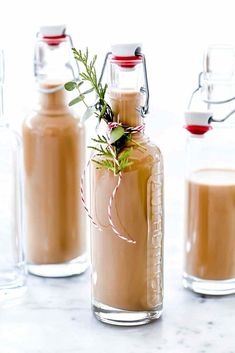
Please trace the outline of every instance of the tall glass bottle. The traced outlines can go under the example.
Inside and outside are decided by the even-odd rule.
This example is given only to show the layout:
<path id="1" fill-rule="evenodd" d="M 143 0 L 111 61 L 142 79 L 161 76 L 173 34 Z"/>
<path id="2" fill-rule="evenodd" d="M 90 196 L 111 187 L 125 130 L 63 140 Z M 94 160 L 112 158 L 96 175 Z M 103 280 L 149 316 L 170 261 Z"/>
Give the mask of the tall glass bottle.
<path id="1" fill-rule="evenodd" d="M 163 165 L 161 152 L 157 146 L 151 143 L 142 131 L 133 134 L 133 139 L 127 147 L 133 149 L 130 158 L 132 165 L 123 171 L 122 179 L 113 200 L 109 216 L 108 207 L 119 178 L 109 170 L 97 169 L 92 163 L 91 174 L 91 211 L 94 221 L 100 226 L 100 230 L 92 224 L 92 301 L 94 314 L 100 320 L 111 324 L 128 326 L 144 324 L 159 317 L 162 311 L 163 293 Z M 135 128 L 143 124 L 143 85 L 145 57 L 140 54 L 138 44 L 131 45 L 116 45 L 112 47 L 112 54 L 108 56 L 109 80 L 108 87 L 111 107 L 114 113 L 115 121 L 129 127 Z M 117 235 L 110 223 L 110 217 L 117 231 L 125 235 L 125 240 Z M 147 75 L 144 82 L 147 83 Z M 130 238 L 133 242 L 127 242 Z"/>
<path id="2" fill-rule="evenodd" d="M 74 73 L 71 58 L 71 39 L 65 32 L 65 26 L 41 27 L 37 40 L 35 52 L 35 72 L 39 95 L 39 104 L 32 115 L 25 120 L 23 127 L 24 159 L 26 206 L 26 231 L 28 268 L 31 273 L 42 276 L 54 277 L 67 276 L 81 273 L 87 268 L 86 253 L 86 224 L 84 212 L 80 196 L 80 178 L 84 167 L 85 153 L 85 135 L 84 126 L 79 119 L 68 107 L 65 90 L 63 86 L 65 82 L 74 77 Z"/>
<path id="3" fill-rule="evenodd" d="M 20 138 L 9 126 L 3 115 L 3 92 L 4 70 L 4 65 L 3 52 L 0 50 L 0 302 L 11 297 L 17 296 L 23 292 L 25 288 L 26 274 L 25 266 L 24 249 L 22 235 L 22 147 L 22 143 Z"/>
<path id="4" fill-rule="evenodd" d="M 187 129 L 190 133 L 187 140 L 186 187 L 185 233 L 185 259 L 183 283 L 185 287 L 199 293 L 211 295 L 222 295 L 235 293 L 235 166 L 235 143 L 234 104 L 235 82 L 234 78 L 235 68 L 235 47 L 209 47 L 205 56 L 205 64 L 199 89 L 200 97 L 200 111 L 189 110 L 185 115 Z"/>

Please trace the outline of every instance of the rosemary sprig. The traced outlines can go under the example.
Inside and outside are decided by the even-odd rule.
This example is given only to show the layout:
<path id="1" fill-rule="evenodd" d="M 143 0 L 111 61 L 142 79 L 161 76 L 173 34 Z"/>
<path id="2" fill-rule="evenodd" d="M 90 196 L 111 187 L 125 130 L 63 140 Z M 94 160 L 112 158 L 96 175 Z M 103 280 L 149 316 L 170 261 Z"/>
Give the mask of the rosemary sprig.
<path id="1" fill-rule="evenodd" d="M 95 146 L 87 146 L 95 151 L 94 157 L 97 156 L 105 157 L 98 160 L 94 158 L 92 160 L 96 165 L 98 169 L 104 168 L 112 171 L 116 176 L 120 172 L 129 167 L 134 163 L 128 159 L 131 154 L 133 149 L 124 147 L 125 149 L 120 152 L 120 147 L 115 146 L 110 144 L 107 137 L 98 135 L 97 138 L 91 139 L 99 145 Z"/>
<path id="2" fill-rule="evenodd" d="M 84 65 L 86 72 L 82 72 L 80 75 L 83 80 L 83 81 L 87 81 L 90 82 L 96 93 L 100 99 L 104 99 L 107 88 L 107 84 L 106 83 L 103 89 L 101 82 L 97 80 L 97 75 L 95 67 L 95 63 L 97 59 L 97 56 L 95 55 L 89 64 L 89 59 L 88 48 L 86 48 L 86 50 L 84 54 L 82 54 L 81 50 L 78 50 L 78 51 L 74 48 L 72 48 L 72 49 L 75 59 L 82 63 Z"/>
<path id="3" fill-rule="evenodd" d="M 113 113 L 111 108 L 105 100 L 105 96 L 107 89 L 107 83 L 103 86 L 100 79 L 97 78 L 97 74 L 96 70 L 95 65 L 97 58 L 96 54 L 90 61 L 89 57 L 88 48 L 83 55 L 82 50 L 77 50 L 73 47 L 72 49 L 75 59 L 83 65 L 85 71 L 80 73 L 81 82 L 72 81 L 65 84 L 65 89 L 71 91 L 77 88 L 79 95 L 68 104 L 71 106 L 80 102 L 83 102 L 86 106 L 86 110 L 83 116 L 83 120 L 88 119 L 94 112 L 100 122 L 102 119 L 106 122 L 113 122 Z M 96 94 L 98 99 L 93 106 L 88 106 L 85 101 L 85 95 L 86 95 L 94 91 Z M 83 92 L 80 91 L 80 87 L 84 82 L 88 82 L 91 87 L 90 89 Z"/>
<path id="4" fill-rule="evenodd" d="M 72 49 L 75 59 L 83 65 L 85 71 L 80 73 L 81 81 L 78 82 L 72 81 L 65 83 L 65 89 L 69 91 L 78 90 L 79 95 L 72 100 L 69 104 L 71 106 L 81 102 L 86 106 L 86 110 L 83 116 L 83 122 L 94 114 L 98 119 L 98 124 L 102 120 L 107 124 L 114 121 L 114 115 L 111 108 L 104 98 L 107 90 L 107 83 L 103 86 L 100 79 L 98 79 L 95 65 L 97 58 L 96 54 L 90 61 L 89 57 L 88 48 L 83 54 L 81 50 Z M 125 130 L 128 128 L 121 125 L 110 128 L 110 132 L 107 136 L 101 135 L 97 135 L 97 137 L 92 139 L 96 146 L 89 146 L 87 147 L 93 149 L 94 153 L 92 161 L 93 161 L 98 169 L 103 168 L 112 171 L 116 176 L 125 169 L 131 166 L 133 162 L 129 160 L 134 147 L 128 147 L 127 142 L 132 141 L 132 132 Z M 89 105 L 86 101 L 86 95 L 95 92 L 97 99 L 93 105 Z M 82 92 L 81 87 L 85 82 L 89 84 L 90 88 Z M 138 143 L 134 143 L 138 147 L 142 147 Z"/>

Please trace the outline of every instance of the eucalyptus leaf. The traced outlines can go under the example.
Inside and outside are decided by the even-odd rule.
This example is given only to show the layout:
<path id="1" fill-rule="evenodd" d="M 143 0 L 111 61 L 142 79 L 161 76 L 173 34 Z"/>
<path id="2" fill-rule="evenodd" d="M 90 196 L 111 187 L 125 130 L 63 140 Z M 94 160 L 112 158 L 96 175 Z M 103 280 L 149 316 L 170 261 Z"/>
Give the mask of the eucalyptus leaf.
<path id="1" fill-rule="evenodd" d="M 84 82 L 85 81 L 80 81 L 78 82 L 76 87 L 79 88 Z"/>
<path id="2" fill-rule="evenodd" d="M 95 111 L 95 107 L 93 105 L 92 107 L 88 107 L 83 115 L 82 120 L 85 121 L 91 117 Z"/>
<path id="3" fill-rule="evenodd" d="M 67 91 L 71 91 L 75 89 L 77 86 L 76 82 L 72 81 L 65 83 L 64 87 Z"/>
<path id="4" fill-rule="evenodd" d="M 119 126 L 120 127 L 117 127 L 113 129 L 112 130 L 110 134 L 110 143 L 112 144 L 116 142 L 118 140 L 124 135 L 125 131 L 123 127 Z"/>
<path id="5" fill-rule="evenodd" d="M 84 53 L 80 50 L 72 49 L 76 60 L 83 65 L 84 71 L 80 73 L 80 82 L 69 82 L 65 85 L 65 89 L 71 91 L 77 88 L 78 92 L 78 96 L 69 103 L 69 107 L 82 101 L 82 103 L 86 106 L 86 110 L 82 118 L 85 121 L 94 114 L 97 118 L 97 127 L 102 120 L 106 123 L 113 122 L 114 115 L 112 109 L 106 101 L 105 96 L 107 89 L 107 84 L 103 85 L 100 79 L 97 78 L 97 74 L 95 66 L 96 60 L 97 59 L 96 55 L 90 59 L 89 57 L 88 48 Z M 109 170 L 116 175 L 124 171 L 134 163 L 130 158 L 132 150 L 128 145 L 128 141 L 132 139 L 132 131 L 127 130 L 121 125 L 111 129 L 110 134 L 106 135 L 96 135 L 96 137 L 92 139 L 95 144 L 94 146 L 87 146 L 93 150 L 93 158 L 92 160 L 95 164 L 96 168 Z M 88 106 L 86 99 L 87 95 L 94 91 L 96 95 L 96 104 Z M 85 82 L 91 86 L 84 89 L 84 93 L 80 91 L 80 87 L 83 83 Z M 133 140 L 133 144 L 137 146 L 136 148 L 143 148 L 141 145 Z"/>
<path id="6" fill-rule="evenodd" d="M 90 93 L 94 91 L 94 88 L 90 88 L 92 89 L 89 89 L 83 92 L 82 94 L 85 95 Z"/>
<path id="7" fill-rule="evenodd" d="M 69 106 L 72 106 L 84 100 L 85 96 L 83 95 L 81 95 L 75 98 L 71 101 L 69 102 Z"/>

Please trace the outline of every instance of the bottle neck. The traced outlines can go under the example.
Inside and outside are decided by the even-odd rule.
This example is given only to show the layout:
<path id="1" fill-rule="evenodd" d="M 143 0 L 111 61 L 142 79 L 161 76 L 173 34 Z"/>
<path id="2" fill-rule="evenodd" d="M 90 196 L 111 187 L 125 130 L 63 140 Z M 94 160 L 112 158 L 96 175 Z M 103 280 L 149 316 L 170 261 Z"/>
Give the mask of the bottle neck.
<path id="1" fill-rule="evenodd" d="M 135 127 L 142 124 L 141 109 L 143 105 L 143 95 L 141 92 L 141 88 L 143 85 L 143 61 L 141 57 L 118 57 L 114 56 L 109 58 L 109 71 L 108 82 L 110 101 L 111 107 L 114 114 L 115 121 L 129 127 Z"/>
<path id="2" fill-rule="evenodd" d="M 111 107 L 114 114 L 114 118 L 116 122 L 121 123 L 129 127 L 134 127 L 138 126 L 142 124 L 142 118 L 140 112 L 140 108 L 142 104 L 142 94 L 136 90 L 114 89 L 110 90 L 109 94 Z"/>
<path id="3" fill-rule="evenodd" d="M 38 85 L 39 97 L 39 113 L 46 115 L 61 115 L 69 113 L 67 95 L 64 87 L 64 83 L 71 80 L 74 80 L 77 73 L 76 69 L 73 66 L 73 61 L 71 57 L 71 43 L 68 36 L 63 35 L 59 37 L 48 37 L 38 36 L 35 49 L 35 77 Z"/>
<path id="4" fill-rule="evenodd" d="M 39 86 L 39 112 L 44 115 L 55 116 L 68 114 L 69 112 L 68 104 L 67 100 L 67 96 L 62 84 L 41 83 Z"/>

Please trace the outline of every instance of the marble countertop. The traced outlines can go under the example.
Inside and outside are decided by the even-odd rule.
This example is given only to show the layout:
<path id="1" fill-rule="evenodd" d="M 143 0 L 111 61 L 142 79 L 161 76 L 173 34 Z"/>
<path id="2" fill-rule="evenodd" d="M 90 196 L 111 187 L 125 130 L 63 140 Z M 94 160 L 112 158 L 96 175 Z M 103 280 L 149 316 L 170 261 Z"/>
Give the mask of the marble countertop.
<path id="1" fill-rule="evenodd" d="M 168 353 L 235 353 L 235 295 L 220 297 L 207 297 L 195 294 L 182 288 L 182 197 L 180 197 L 178 184 L 180 176 L 176 177 L 172 170 L 177 166 L 170 162 L 170 151 L 169 153 L 166 164 L 166 219 L 165 242 L 165 286 L 164 309 L 162 318 L 148 325 L 129 328 L 110 326 L 97 321 L 90 310 L 90 275 L 89 270 L 81 276 L 64 279 L 46 279 L 32 276 L 28 276 L 28 289 L 26 293 L 20 300 L 7 302 L 0 308 L 0 353 L 106 353 L 155 353 L 159 352 Z M 174 148 L 174 153 L 181 153 Z"/>
<path id="2" fill-rule="evenodd" d="M 104 353 L 112 351 L 112 353 L 153 353 L 157 352 L 172 353 L 235 353 L 235 295 L 216 298 L 197 295 L 182 288 L 181 277 L 180 253 L 179 248 L 173 238 L 173 229 L 166 242 L 165 261 L 165 290 L 164 311 L 161 319 L 145 326 L 122 328 L 100 323 L 94 317 L 90 309 L 90 275 L 89 271 L 81 276 L 64 279 L 45 279 L 32 276 L 28 277 L 28 290 L 24 297 L 18 302 L 6 302 L 4 307 L 0 309 L 0 353 L 94 353 Z"/>

